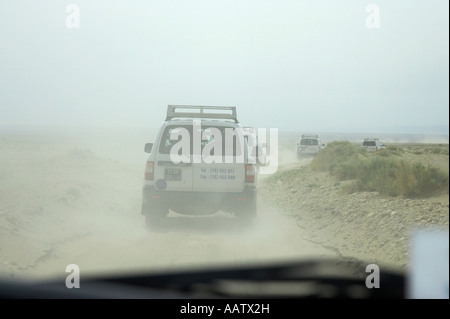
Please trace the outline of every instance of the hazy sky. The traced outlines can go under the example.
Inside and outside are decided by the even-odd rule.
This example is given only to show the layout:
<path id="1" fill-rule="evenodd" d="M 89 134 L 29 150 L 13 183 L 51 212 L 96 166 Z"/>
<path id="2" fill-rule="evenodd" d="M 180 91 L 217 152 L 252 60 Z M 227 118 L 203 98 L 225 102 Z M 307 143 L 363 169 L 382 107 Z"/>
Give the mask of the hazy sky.
<path id="1" fill-rule="evenodd" d="M 379 127 L 449 125 L 449 2 L 445 0 L 423 1 L 350 1 L 322 0 L 262 1 L 228 0 L 140 1 L 110 0 L 68 1 L 2 0 L 0 7 L 0 125 L 53 125 L 141 127 L 158 125 L 164 118 L 167 104 L 233 105 L 238 107 L 238 116 L 243 123 L 256 126 L 305 131 Z M 375 19 L 375 11 L 365 11 L 370 3 L 379 7 L 379 28 L 368 28 L 366 22 L 369 15 Z M 79 7 L 79 28 L 68 28 L 65 22 L 76 24 L 75 11 L 66 12 L 66 7 L 73 3 Z"/>

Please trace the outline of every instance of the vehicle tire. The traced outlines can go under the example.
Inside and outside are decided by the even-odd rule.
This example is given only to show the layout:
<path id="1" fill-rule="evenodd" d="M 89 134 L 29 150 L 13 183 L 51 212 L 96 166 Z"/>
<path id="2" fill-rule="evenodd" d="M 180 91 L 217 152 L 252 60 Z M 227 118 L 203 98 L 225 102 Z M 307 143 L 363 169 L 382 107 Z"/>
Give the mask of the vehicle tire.
<path id="1" fill-rule="evenodd" d="M 249 205 L 245 205 L 239 208 L 236 213 L 237 216 L 240 220 L 240 222 L 246 225 L 250 225 L 253 224 L 253 223 L 256 218 L 257 214 L 257 209 L 256 200 Z"/>
<path id="2" fill-rule="evenodd" d="M 149 212 L 145 215 L 145 221 L 146 225 L 150 228 L 156 228 L 160 227 L 163 220 L 164 220 L 168 213 L 168 209 L 163 209 L 161 208 L 155 211 Z"/>

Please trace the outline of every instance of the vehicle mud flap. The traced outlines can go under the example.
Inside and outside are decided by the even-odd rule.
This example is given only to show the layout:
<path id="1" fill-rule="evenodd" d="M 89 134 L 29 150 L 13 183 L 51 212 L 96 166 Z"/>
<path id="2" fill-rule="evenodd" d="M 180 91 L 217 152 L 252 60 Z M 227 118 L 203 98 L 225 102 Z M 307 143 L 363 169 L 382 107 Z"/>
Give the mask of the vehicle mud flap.
<path id="1" fill-rule="evenodd" d="M 257 198 L 256 193 L 253 198 L 250 198 L 250 200 L 238 208 L 237 208 L 235 213 L 238 218 L 239 218 L 241 223 L 245 225 L 251 225 L 255 221 L 257 214 Z"/>
<path id="2" fill-rule="evenodd" d="M 163 220 L 165 216 L 161 214 L 147 214 L 149 215 L 145 215 L 145 222 L 147 227 L 152 228 L 156 228 L 161 226 L 162 220 Z"/>
<path id="3" fill-rule="evenodd" d="M 159 206 L 160 205 L 156 206 L 147 207 L 149 206 L 143 204 L 142 207 L 142 213 L 145 217 L 145 222 L 147 226 L 152 228 L 161 226 L 162 221 L 165 219 L 169 212 L 168 208 Z"/>

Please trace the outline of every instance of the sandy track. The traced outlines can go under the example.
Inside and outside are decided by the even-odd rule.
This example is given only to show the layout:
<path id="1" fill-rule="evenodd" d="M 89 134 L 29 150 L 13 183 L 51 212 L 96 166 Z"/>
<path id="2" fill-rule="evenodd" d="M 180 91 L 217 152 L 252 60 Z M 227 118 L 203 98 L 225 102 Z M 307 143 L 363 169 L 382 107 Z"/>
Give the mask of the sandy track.
<path id="1" fill-rule="evenodd" d="M 140 211 L 142 177 L 145 158 L 139 146 L 126 160 L 123 153 L 105 155 L 105 142 L 96 144 L 91 141 L 70 141 L 40 137 L 20 138 L 10 136 L 2 138 L 0 161 L 0 174 L 2 181 L 0 188 L 0 275 L 10 278 L 42 278 L 65 276 L 65 269 L 68 264 L 78 264 L 83 274 L 91 274 L 115 272 L 146 271 L 204 267 L 223 265 L 243 265 L 251 263 L 299 259 L 314 256 L 337 256 L 336 252 L 304 239 L 303 230 L 298 227 L 294 219 L 277 210 L 268 207 L 264 198 L 259 197 L 257 222 L 250 228 L 242 227 L 231 214 L 221 213 L 213 216 L 191 217 L 171 213 L 159 231 L 153 231 L 145 227 Z M 281 162 L 286 163 L 291 160 L 292 154 L 286 153 Z"/>

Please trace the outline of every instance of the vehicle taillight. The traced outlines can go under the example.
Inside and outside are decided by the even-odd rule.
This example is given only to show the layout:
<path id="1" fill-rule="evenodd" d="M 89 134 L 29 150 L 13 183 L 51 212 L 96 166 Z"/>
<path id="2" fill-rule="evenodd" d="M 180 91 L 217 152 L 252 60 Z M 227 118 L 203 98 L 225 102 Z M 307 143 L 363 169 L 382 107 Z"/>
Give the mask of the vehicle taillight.
<path id="1" fill-rule="evenodd" d="M 154 179 L 154 162 L 151 161 L 150 163 L 150 161 L 146 163 L 145 172 L 145 180 L 146 180 L 150 181 Z"/>
<path id="2" fill-rule="evenodd" d="M 255 165 L 251 164 L 246 164 L 245 169 L 245 182 L 248 183 L 254 183 L 255 181 L 256 170 Z"/>

